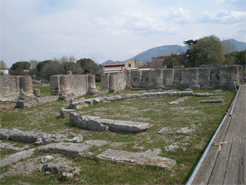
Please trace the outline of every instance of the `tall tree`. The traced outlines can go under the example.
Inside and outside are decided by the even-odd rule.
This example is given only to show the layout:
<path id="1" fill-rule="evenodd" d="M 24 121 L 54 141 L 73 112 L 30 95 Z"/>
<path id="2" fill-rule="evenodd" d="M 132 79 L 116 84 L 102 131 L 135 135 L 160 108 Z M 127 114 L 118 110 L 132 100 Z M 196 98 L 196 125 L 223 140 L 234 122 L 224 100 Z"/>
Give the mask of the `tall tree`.
<path id="1" fill-rule="evenodd" d="M 100 66 L 91 59 L 87 58 L 82 58 L 84 59 L 77 60 L 77 63 L 81 65 L 79 66 L 83 67 L 81 68 L 84 69 L 84 73 L 97 74 L 95 73 L 99 72 L 100 68 Z"/>
<path id="2" fill-rule="evenodd" d="M 0 70 L 3 70 L 7 68 L 7 67 L 6 63 L 2 60 L 0 62 Z"/>
<path id="3" fill-rule="evenodd" d="M 226 60 L 226 64 L 237 64 L 245 66 L 246 64 L 246 50 L 242 51 L 235 51 L 225 55 Z"/>
<path id="4" fill-rule="evenodd" d="M 30 60 L 30 62 L 29 62 L 31 65 L 31 69 L 36 69 L 37 66 L 39 62 L 36 60 L 32 60 L 34 59 Z"/>
<path id="5" fill-rule="evenodd" d="M 190 67 L 198 67 L 201 65 L 206 65 L 215 63 L 220 65 L 224 63 L 225 60 L 223 47 L 221 42 L 217 36 L 212 35 L 210 36 L 204 37 L 195 41 L 187 41 L 183 42 L 186 43 L 189 47 L 189 48 L 186 53 L 187 55 L 187 63 L 188 63 Z"/>
<path id="6" fill-rule="evenodd" d="M 180 61 L 180 59 L 178 55 L 174 54 L 173 54 L 166 59 L 165 60 L 163 63 L 163 65 L 167 65 L 167 68 L 173 68 L 173 66 L 176 66 L 181 64 Z"/>
<path id="7" fill-rule="evenodd" d="M 27 61 L 20 61 L 15 63 L 11 66 L 10 70 L 12 70 L 12 71 L 18 68 L 22 68 L 24 70 L 30 70 L 31 66 L 31 64 Z"/>
<path id="8" fill-rule="evenodd" d="M 37 65 L 37 72 L 39 76 L 40 74 L 40 73 L 45 64 L 52 62 L 52 60 L 44 60 L 46 61 L 39 62 Z"/>

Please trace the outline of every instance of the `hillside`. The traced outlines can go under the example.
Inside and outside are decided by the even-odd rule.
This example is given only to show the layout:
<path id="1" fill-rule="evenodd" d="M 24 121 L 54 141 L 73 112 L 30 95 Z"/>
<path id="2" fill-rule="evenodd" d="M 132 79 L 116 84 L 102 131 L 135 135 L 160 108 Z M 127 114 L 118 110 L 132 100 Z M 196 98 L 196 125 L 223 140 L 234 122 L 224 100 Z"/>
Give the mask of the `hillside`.
<path id="1" fill-rule="evenodd" d="M 146 62 L 150 62 L 152 59 L 152 57 L 156 57 L 162 54 L 171 53 L 175 53 L 180 54 L 180 52 L 185 52 L 188 48 L 188 46 L 170 45 L 162 45 L 164 46 L 155 47 L 145 51 L 129 59 L 135 59 L 145 63 Z M 241 51 L 246 49 L 246 44 L 245 42 L 241 42 L 234 39 L 228 39 L 221 42 L 226 42 L 228 41 L 235 45 L 237 47 L 237 51 Z M 111 60 L 107 60 L 107 61 L 101 64 L 102 65 L 104 65 L 108 63 L 117 63 Z M 118 63 L 121 61 L 117 62 Z"/>

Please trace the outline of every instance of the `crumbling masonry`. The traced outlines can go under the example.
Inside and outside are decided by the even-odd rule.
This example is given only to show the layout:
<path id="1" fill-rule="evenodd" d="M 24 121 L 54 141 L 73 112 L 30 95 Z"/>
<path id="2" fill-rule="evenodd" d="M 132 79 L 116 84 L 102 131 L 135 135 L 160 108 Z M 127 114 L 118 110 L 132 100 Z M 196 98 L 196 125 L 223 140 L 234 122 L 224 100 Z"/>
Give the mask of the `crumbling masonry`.
<path id="1" fill-rule="evenodd" d="M 188 88 L 195 89 L 221 89 L 226 90 L 235 89 L 235 87 L 241 84 L 243 79 L 243 70 L 242 66 L 238 65 L 226 66 L 206 66 L 198 68 L 191 68 L 173 69 L 169 68 L 165 69 L 152 69 L 148 70 L 142 69 L 129 70 L 122 72 L 110 74 L 105 73 L 103 69 L 101 75 L 102 85 L 102 89 L 107 90 L 113 92 L 117 92 L 122 90 L 128 87 L 144 89 L 184 89 Z"/>
<path id="2" fill-rule="evenodd" d="M 29 76 L 15 76 L 7 75 L 3 75 L 1 76 L 0 77 L 0 101 L 17 101 L 19 97 L 20 93 L 21 94 L 28 96 L 34 96 L 33 93 L 33 89 L 32 78 Z"/>
<path id="3" fill-rule="evenodd" d="M 50 77 L 50 81 L 51 95 L 66 94 L 72 94 L 75 96 L 81 96 L 86 94 L 87 93 L 93 94 L 97 93 L 97 90 L 95 84 L 95 75 L 91 74 L 87 74 L 89 75 L 54 75 Z"/>

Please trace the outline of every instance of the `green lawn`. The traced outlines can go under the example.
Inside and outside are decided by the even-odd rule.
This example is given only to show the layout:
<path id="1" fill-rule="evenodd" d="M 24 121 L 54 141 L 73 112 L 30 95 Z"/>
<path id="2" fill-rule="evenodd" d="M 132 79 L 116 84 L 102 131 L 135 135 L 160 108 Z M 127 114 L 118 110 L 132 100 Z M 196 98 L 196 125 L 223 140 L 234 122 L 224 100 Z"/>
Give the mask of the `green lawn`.
<path id="1" fill-rule="evenodd" d="M 69 102 L 65 102 L 59 101 L 36 107 L 24 109 L 19 109 L 5 110 L 1 114 L 1 125 L 5 128 L 13 128 L 17 127 L 21 130 L 26 130 L 43 131 L 49 133 L 61 133 L 72 132 L 78 134 L 82 134 L 85 140 L 105 140 L 115 142 L 124 142 L 125 144 L 116 149 L 121 150 L 135 152 L 140 152 L 155 148 L 159 148 L 163 151 L 159 156 L 170 158 L 176 160 L 177 164 L 173 169 L 169 171 L 156 167 L 139 166 L 125 163 L 116 163 L 94 159 L 89 159 L 81 157 L 72 159 L 65 156 L 63 157 L 72 161 L 72 165 L 80 167 L 81 173 L 74 178 L 68 180 L 63 179 L 58 175 L 45 176 L 44 172 L 34 171 L 31 176 L 18 175 L 9 177 L 0 182 L 3 184 L 15 184 L 19 182 L 27 182 L 31 184 L 99 184 L 184 184 L 188 179 L 194 169 L 210 139 L 221 121 L 231 102 L 236 92 L 226 91 L 222 91 L 223 95 L 219 95 L 212 97 L 192 97 L 177 105 L 168 105 L 169 102 L 179 99 L 180 97 L 149 98 L 115 102 L 100 104 L 83 108 L 76 111 L 83 115 L 99 116 L 105 118 L 120 120 L 130 120 L 150 123 L 151 127 L 145 132 L 134 134 L 129 134 L 106 132 L 99 132 L 84 130 L 74 127 L 69 126 L 69 118 L 61 119 L 57 119 L 61 107 L 68 108 Z M 181 135 L 175 134 L 175 131 L 182 127 L 196 128 L 196 131 L 189 134 Z M 200 104 L 200 101 L 206 99 L 224 99 L 223 104 Z M 171 151 L 166 151 L 165 147 L 177 142 L 179 146 L 185 146 L 187 150 L 178 149 Z M 100 153 L 111 147 L 108 145 L 101 147 L 91 147 L 92 152 Z M 168 127 L 173 130 L 169 133 L 161 135 L 156 133 L 163 127 Z M 11 154 L 13 151 L 1 151 L 1 155 Z M 35 157 L 45 155 L 36 151 Z M 11 165 L 2 169 L 7 172 Z M 123 92 L 117 94 L 129 93 L 130 89 Z M 134 146 L 143 146 L 143 150 Z M 198 92 L 212 92 L 203 90 Z M 41 92 L 45 92 L 44 88 Z M 133 93 L 139 92 L 135 90 Z"/>
<path id="2" fill-rule="evenodd" d="M 51 94 L 50 86 L 35 85 L 33 85 L 33 89 L 40 89 L 40 94 L 46 96 L 50 96 Z"/>

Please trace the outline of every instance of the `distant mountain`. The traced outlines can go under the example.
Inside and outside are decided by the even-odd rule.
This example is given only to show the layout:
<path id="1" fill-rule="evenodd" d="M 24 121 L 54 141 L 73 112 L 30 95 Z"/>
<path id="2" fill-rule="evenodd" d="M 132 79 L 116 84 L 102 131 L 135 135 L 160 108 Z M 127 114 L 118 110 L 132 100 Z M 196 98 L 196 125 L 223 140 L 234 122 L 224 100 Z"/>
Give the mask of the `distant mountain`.
<path id="1" fill-rule="evenodd" d="M 110 60 L 108 60 L 100 64 L 102 66 L 106 64 L 112 63 L 116 63 L 114 64 L 119 63 L 123 63 L 125 61 L 115 61 L 117 62 Z"/>
<path id="2" fill-rule="evenodd" d="M 246 49 L 246 43 L 245 42 L 241 42 L 234 39 L 229 39 L 221 42 L 228 42 L 228 41 L 232 44 L 233 44 L 237 47 L 237 51 L 242 51 Z"/>
<path id="3" fill-rule="evenodd" d="M 163 45 L 165 46 L 161 46 L 150 49 L 143 52 L 129 59 L 135 59 L 145 63 L 145 62 L 149 62 L 152 61 L 152 57 L 156 57 L 162 54 L 171 53 L 181 54 L 180 53 L 180 51 L 185 52 L 188 48 L 188 46 L 170 45 Z M 246 49 L 246 44 L 245 42 L 241 42 L 237 41 L 234 39 L 228 39 L 221 42 L 225 42 L 229 41 L 232 45 L 233 44 L 237 47 L 237 51 L 241 51 Z M 105 62 L 100 65 L 104 65 L 108 63 L 115 63 L 117 62 L 111 61 L 113 60 L 109 60 Z M 117 63 L 121 63 L 123 61 L 118 61 Z"/>
<path id="4" fill-rule="evenodd" d="M 150 62 L 152 59 L 152 57 L 156 57 L 162 54 L 171 53 L 181 54 L 180 53 L 180 51 L 185 52 L 188 48 L 187 46 L 171 45 L 163 45 L 165 46 L 161 46 L 150 49 L 139 54 L 131 58 L 131 59 L 135 59 L 145 63 L 146 62 Z"/>

